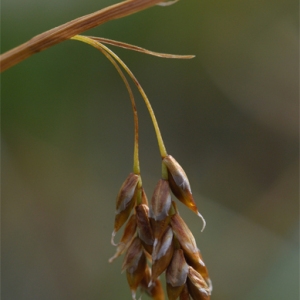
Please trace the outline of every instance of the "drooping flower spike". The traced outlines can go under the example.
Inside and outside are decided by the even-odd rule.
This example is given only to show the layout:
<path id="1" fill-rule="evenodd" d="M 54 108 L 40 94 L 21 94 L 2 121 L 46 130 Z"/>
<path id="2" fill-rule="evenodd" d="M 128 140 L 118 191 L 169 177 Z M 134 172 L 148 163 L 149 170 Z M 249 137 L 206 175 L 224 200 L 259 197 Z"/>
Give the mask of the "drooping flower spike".
<path id="1" fill-rule="evenodd" d="M 122 185 L 117 197 L 114 227 L 111 242 L 117 247 L 115 255 L 109 259 L 110 263 L 126 251 L 122 267 L 122 271 L 126 272 L 127 281 L 131 291 L 132 299 L 136 300 L 136 295 L 138 290 L 149 295 L 154 300 L 165 300 L 164 294 L 159 277 L 165 271 L 168 300 L 209 300 L 212 289 L 211 281 L 206 267 L 195 240 L 187 225 L 179 215 L 178 210 L 172 198 L 171 191 L 176 198 L 201 217 L 203 221 L 203 230 L 205 226 L 205 220 L 199 212 L 193 197 L 189 181 L 186 174 L 182 168 L 172 156 L 168 155 L 150 102 L 141 86 L 131 71 L 119 57 L 102 43 L 106 43 L 149 54 L 167 58 L 192 58 L 192 56 L 179 56 L 167 54 L 157 53 L 132 45 L 102 38 L 76 36 L 72 38 L 91 45 L 101 51 L 113 64 L 123 79 L 130 96 L 134 117 L 135 128 L 133 173 L 130 173 Z M 132 91 L 126 78 L 118 64 L 126 71 L 140 92 L 149 111 L 154 127 L 162 160 L 162 177 L 157 184 L 149 204 L 142 185 L 138 149 L 138 122 L 137 113 Z M 114 237 L 126 222 L 125 228 L 119 244 L 114 243 Z"/>

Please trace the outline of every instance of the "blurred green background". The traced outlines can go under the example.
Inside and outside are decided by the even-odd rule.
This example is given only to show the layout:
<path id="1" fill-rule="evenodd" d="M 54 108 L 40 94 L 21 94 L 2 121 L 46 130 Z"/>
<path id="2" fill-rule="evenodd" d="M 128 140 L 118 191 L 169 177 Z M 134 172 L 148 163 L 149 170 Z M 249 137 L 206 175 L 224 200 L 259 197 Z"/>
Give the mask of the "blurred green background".
<path id="1" fill-rule="evenodd" d="M 92 30 L 87 34 L 119 40 L 160 52 L 197 55 L 193 60 L 185 61 L 161 59 L 121 49 L 113 49 L 129 66 L 144 88 L 153 106 L 169 153 L 177 159 L 188 174 L 197 204 L 208 225 L 201 234 L 202 221 L 180 204 L 180 212 L 192 230 L 206 262 L 214 285 L 212 300 L 258 300 L 299 299 L 298 144 L 298 0 L 273 0 L 257 1 L 186 0 L 169 7 L 155 7 L 131 16 L 110 22 Z M 107 260 L 116 250 L 109 244 L 114 220 L 115 198 L 122 183 L 132 168 L 133 136 L 133 120 L 128 94 L 115 69 L 97 50 L 75 41 L 67 41 L 30 58 L 2 74 L 2 300 L 27 299 L 131 299 L 125 275 L 120 273 L 122 257 L 110 265 Z M 44 31 L 75 18 L 110 5 L 113 1 L 77 0 L 2 0 L 1 53 Z M 149 198 L 160 176 L 161 162 L 151 121 L 139 95 L 135 92 L 140 119 L 140 152 L 143 183 Z"/>

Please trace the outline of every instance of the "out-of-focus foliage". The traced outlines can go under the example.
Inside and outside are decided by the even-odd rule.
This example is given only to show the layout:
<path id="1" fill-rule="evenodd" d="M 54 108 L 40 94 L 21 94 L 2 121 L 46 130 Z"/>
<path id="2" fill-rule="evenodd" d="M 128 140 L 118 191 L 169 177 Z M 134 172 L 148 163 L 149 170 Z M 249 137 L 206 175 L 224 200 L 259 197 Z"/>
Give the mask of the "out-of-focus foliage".
<path id="1" fill-rule="evenodd" d="M 122 19 L 110 22 L 88 32 L 89 35 L 101 36 L 135 44 L 155 51 L 180 54 L 195 54 L 196 58 L 189 61 L 165 60 L 119 49 L 115 50 L 136 75 L 149 97 L 159 122 L 168 152 L 178 159 L 188 174 L 196 203 L 207 222 L 206 230 L 200 234 L 202 222 L 179 203 L 181 214 L 187 219 L 208 266 L 214 287 L 212 299 L 273 300 L 298 298 L 298 211 L 298 3 L 292 0 L 240 1 L 213 1 L 185 0 L 169 7 L 156 7 Z M 131 299 L 125 276 L 120 274 L 121 258 L 109 265 L 107 261 L 116 250 L 109 243 L 114 219 L 115 199 L 120 185 L 132 169 L 133 137 L 133 122 L 129 99 L 125 88 L 116 71 L 102 55 L 94 49 L 74 41 L 67 41 L 32 57 L 2 74 L 2 299 Z M 2 0 L 1 43 L 3 52 L 52 27 L 109 5 L 112 1 L 78 0 Z M 161 162 L 150 119 L 140 97 L 136 92 L 140 119 L 141 167 L 144 186 L 149 198 L 160 175 Z"/>

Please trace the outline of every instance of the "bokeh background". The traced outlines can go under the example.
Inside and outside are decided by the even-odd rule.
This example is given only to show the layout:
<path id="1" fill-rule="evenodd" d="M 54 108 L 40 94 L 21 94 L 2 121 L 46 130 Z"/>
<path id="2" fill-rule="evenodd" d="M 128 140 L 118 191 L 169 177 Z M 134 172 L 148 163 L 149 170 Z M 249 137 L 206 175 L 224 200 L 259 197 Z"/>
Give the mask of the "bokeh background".
<path id="1" fill-rule="evenodd" d="M 153 106 L 169 153 L 177 159 L 188 174 L 196 201 L 207 222 L 206 230 L 201 234 L 202 221 L 180 204 L 179 209 L 195 236 L 210 272 L 214 287 L 212 300 L 258 300 L 299 299 L 299 247 L 298 158 L 298 0 L 228 0 L 186 0 L 169 7 L 155 7 L 131 16 L 110 22 L 88 32 L 88 34 L 120 40 L 160 52 L 197 55 L 193 60 L 185 61 L 161 59 L 121 49 L 114 49 L 132 70 L 144 88 Z M 107 260 L 116 250 L 109 244 L 114 218 L 115 198 L 122 183 L 132 168 L 133 136 L 133 122 L 129 98 L 123 83 L 113 66 L 95 49 L 75 41 L 67 41 L 30 58 L 2 74 L 2 289 L 2 300 L 131 299 L 125 275 L 120 273 L 122 257 L 110 265 Z M 75 18 L 115 3 L 109 0 L 51 0 L 2 0 L 1 53 L 22 43 L 35 35 Z M 149 198 L 160 176 L 161 162 L 151 121 L 139 95 L 135 92 L 140 119 L 140 152 L 143 183 Z"/>

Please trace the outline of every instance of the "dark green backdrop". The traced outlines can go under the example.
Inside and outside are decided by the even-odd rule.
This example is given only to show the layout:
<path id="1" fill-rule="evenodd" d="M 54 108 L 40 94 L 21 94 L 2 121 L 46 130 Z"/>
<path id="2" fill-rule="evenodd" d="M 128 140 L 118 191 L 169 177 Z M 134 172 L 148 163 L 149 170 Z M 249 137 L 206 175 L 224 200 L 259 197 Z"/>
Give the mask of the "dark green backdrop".
<path id="1" fill-rule="evenodd" d="M 168 152 L 178 160 L 188 174 L 197 204 L 207 221 L 206 230 L 201 234 L 202 221 L 180 204 L 179 209 L 195 236 L 210 272 L 214 287 L 212 300 L 265 300 L 298 299 L 298 211 L 298 2 L 291 0 L 229 0 L 182 0 L 170 7 L 155 7 L 131 16 L 105 24 L 87 33 L 119 40 L 160 52 L 197 55 L 193 60 L 185 61 L 160 59 L 120 49 L 114 49 L 133 71 L 148 95 L 158 119 Z M 2 300 L 131 299 L 125 274 L 120 274 L 122 258 L 109 265 L 108 260 L 115 250 L 110 244 L 110 236 L 113 226 L 115 199 L 120 186 L 132 168 L 133 122 L 129 99 L 123 83 L 112 65 L 95 49 L 75 41 L 67 41 L 30 58 L 2 74 Z M 111 4 L 111 0 L 54 0 L 2 0 L 1 41 L 3 52 L 48 29 Z M 151 121 L 139 95 L 135 92 L 140 118 L 140 143 L 143 183 L 149 198 L 160 175 L 161 162 Z"/>

